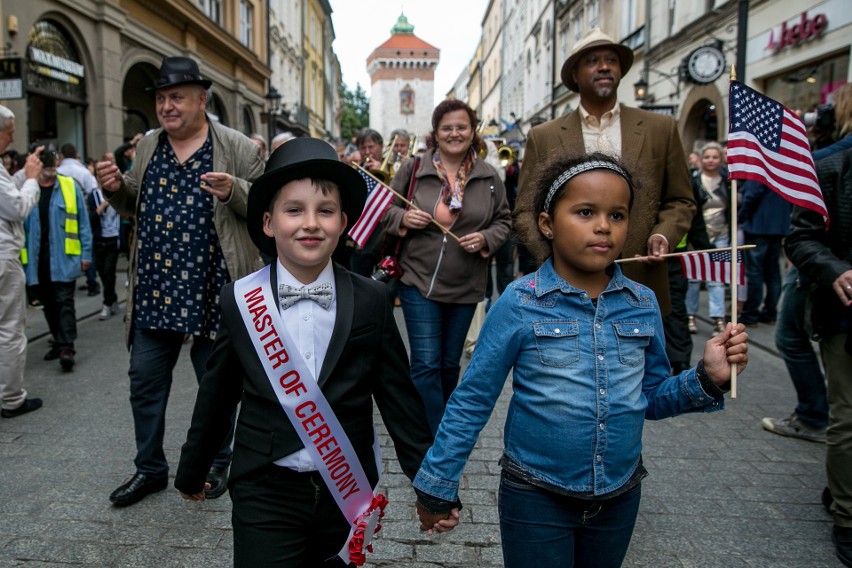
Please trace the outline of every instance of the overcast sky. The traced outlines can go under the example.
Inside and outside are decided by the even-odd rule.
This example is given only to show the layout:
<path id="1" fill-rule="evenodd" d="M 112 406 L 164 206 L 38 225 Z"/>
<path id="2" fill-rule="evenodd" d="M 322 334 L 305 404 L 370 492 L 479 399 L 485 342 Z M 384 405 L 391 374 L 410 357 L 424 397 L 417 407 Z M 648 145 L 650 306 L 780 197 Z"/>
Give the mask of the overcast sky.
<path id="1" fill-rule="evenodd" d="M 366 68 L 366 60 L 373 50 L 390 38 L 390 31 L 403 11 L 414 28 L 414 35 L 440 49 L 440 60 L 435 72 L 435 103 L 440 102 L 451 88 L 462 71 L 472 58 L 481 35 L 481 26 L 488 0 L 408 0 L 404 2 L 396 2 L 385 0 L 330 0 L 334 29 L 336 37 L 333 44 L 334 51 L 340 61 L 344 83 L 353 91 L 359 82 L 369 97 L 370 81 Z"/>

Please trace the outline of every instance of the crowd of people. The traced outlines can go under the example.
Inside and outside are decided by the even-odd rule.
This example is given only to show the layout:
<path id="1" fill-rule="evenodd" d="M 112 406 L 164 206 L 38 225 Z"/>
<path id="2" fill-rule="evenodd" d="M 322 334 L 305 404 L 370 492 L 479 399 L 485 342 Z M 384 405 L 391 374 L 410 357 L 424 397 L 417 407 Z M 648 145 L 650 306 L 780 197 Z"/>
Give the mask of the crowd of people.
<path id="1" fill-rule="evenodd" d="M 356 560 L 362 552 L 351 531 L 381 514 L 383 497 L 373 494 L 382 467 L 374 455 L 373 399 L 380 409 L 404 474 L 413 481 L 421 531 L 446 533 L 460 522 L 459 480 L 468 457 L 511 372 L 513 388 L 500 463 L 500 524 L 505 566 L 522 566 L 534 557 L 548 565 L 621 566 L 638 516 L 642 478 L 641 440 L 644 420 L 723 409 L 732 366 L 742 373 L 748 364 L 748 327 L 772 325 L 799 400 L 792 416 L 761 421 L 769 432 L 827 444 L 827 486 L 821 499 L 835 518 L 832 535 L 840 560 L 852 567 L 852 376 L 852 246 L 849 185 L 852 174 L 852 85 L 834 93 L 842 140 L 814 153 L 831 221 L 792 205 L 756 181 L 737 185 L 739 242 L 754 245 L 746 254 L 747 287 L 730 307 L 725 283 L 689 281 L 668 253 L 730 247 L 734 219 L 724 146 L 711 140 L 686 157 L 675 119 L 620 104 L 618 85 L 633 63 L 633 51 L 595 29 L 575 45 L 561 68 L 562 81 L 581 101 L 575 111 L 529 130 L 522 162 L 494 163 L 495 144 L 480 137 L 476 112 L 461 100 L 444 100 L 433 111 L 430 132 L 421 146 L 403 129 L 384 136 L 367 127 L 350 142 L 300 138 L 286 131 L 272 138 L 244 135 L 208 118 L 209 82 L 189 57 L 164 57 L 152 90 L 159 128 L 131 140 L 96 163 L 84 164 L 73 145 L 36 145 L 23 155 L 7 151 L 14 140 L 14 114 L 0 105 L 0 312 L 0 399 L 4 419 L 20 416 L 43 406 L 23 387 L 26 355 L 25 320 L 28 300 L 41 304 L 53 340 L 46 358 L 70 372 L 75 366 L 77 280 L 85 276 L 88 293 L 103 294 L 102 320 L 117 314 L 116 263 L 122 249 L 128 253 L 125 338 L 129 353 L 129 397 L 135 432 L 134 472 L 108 496 L 114 506 L 127 507 L 169 486 L 169 467 L 163 447 L 166 411 L 175 365 L 186 344 L 200 389 L 174 483 L 185 499 L 201 501 L 231 492 L 235 566 L 330 566 Z M 365 207 L 368 187 L 354 165 L 384 179 L 396 195 L 362 247 L 346 235 Z M 494 299 L 463 377 L 460 372 L 464 344 L 477 304 Z M 700 289 L 706 289 L 711 329 L 700 360 L 692 365 L 693 339 L 700 331 Z M 390 279 L 374 277 L 388 254 L 399 264 Z M 407 353 L 392 314 L 400 305 L 408 336 Z M 792 264 L 781 278 L 782 247 Z M 732 309 L 741 313 L 741 324 L 730 324 Z M 810 338 L 819 340 L 822 370 Z M 496 295 L 490 277 L 496 262 Z"/>

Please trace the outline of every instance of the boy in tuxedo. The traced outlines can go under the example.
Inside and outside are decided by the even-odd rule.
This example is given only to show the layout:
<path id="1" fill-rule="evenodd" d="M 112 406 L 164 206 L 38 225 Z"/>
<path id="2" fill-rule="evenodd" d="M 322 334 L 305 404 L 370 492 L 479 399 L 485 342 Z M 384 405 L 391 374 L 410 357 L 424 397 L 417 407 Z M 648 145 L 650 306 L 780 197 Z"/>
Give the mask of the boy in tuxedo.
<path id="1" fill-rule="evenodd" d="M 374 495 L 381 467 L 372 417 L 374 397 L 393 441 L 402 472 L 413 479 L 432 440 L 421 400 L 409 378 L 408 361 L 384 284 L 350 273 L 330 259 L 349 222 L 358 219 L 366 199 L 366 184 L 354 169 L 338 161 L 334 148 L 319 139 L 294 139 L 275 151 L 249 193 L 247 211 L 248 232 L 259 249 L 277 260 L 257 273 L 225 286 L 221 294 L 222 322 L 198 395 L 174 484 L 186 499 L 204 501 L 205 476 L 228 431 L 228 415 L 241 403 L 228 488 L 233 502 L 234 567 L 293 567 L 340 566 L 359 561 L 358 543 L 351 539 L 353 528 L 376 520 L 384 497 Z"/>

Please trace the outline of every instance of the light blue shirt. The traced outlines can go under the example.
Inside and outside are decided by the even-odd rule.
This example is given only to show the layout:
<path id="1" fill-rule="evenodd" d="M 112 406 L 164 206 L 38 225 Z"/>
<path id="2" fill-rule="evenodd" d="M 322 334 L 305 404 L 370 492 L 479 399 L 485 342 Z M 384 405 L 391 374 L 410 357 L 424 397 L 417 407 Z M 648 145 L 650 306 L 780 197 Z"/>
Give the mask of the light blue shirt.
<path id="1" fill-rule="evenodd" d="M 665 351 L 662 321 L 656 299 L 650 289 L 624 277 L 616 264 L 611 281 L 594 304 L 588 293 L 574 287 L 557 275 L 549 258 L 538 271 L 514 282 L 490 309 L 470 364 L 448 403 L 436 439 L 414 481 L 415 488 L 448 502 L 457 500 L 459 480 L 468 457 L 499 396 L 509 371 L 513 370 L 513 391 L 504 428 L 504 453 L 533 477 L 571 492 L 605 495 L 627 483 L 639 464 L 644 419 L 660 419 L 686 412 L 721 410 L 724 399 L 715 399 L 702 389 L 693 369 L 669 378 L 670 366 Z"/>

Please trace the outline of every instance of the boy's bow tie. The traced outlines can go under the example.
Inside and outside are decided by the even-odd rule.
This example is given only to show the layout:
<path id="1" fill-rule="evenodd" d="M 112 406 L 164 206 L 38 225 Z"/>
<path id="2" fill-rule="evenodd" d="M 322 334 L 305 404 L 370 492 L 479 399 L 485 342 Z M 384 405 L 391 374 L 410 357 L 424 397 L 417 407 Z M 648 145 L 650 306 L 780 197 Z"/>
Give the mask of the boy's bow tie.
<path id="1" fill-rule="evenodd" d="M 285 310 L 293 305 L 301 299 L 309 299 L 314 301 L 325 309 L 329 308 L 333 300 L 333 292 L 331 283 L 325 283 L 320 285 L 309 287 L 305 286 L 295 287 L 284 284 L 279 285 L 279 297 L 281 308 Z"/>

